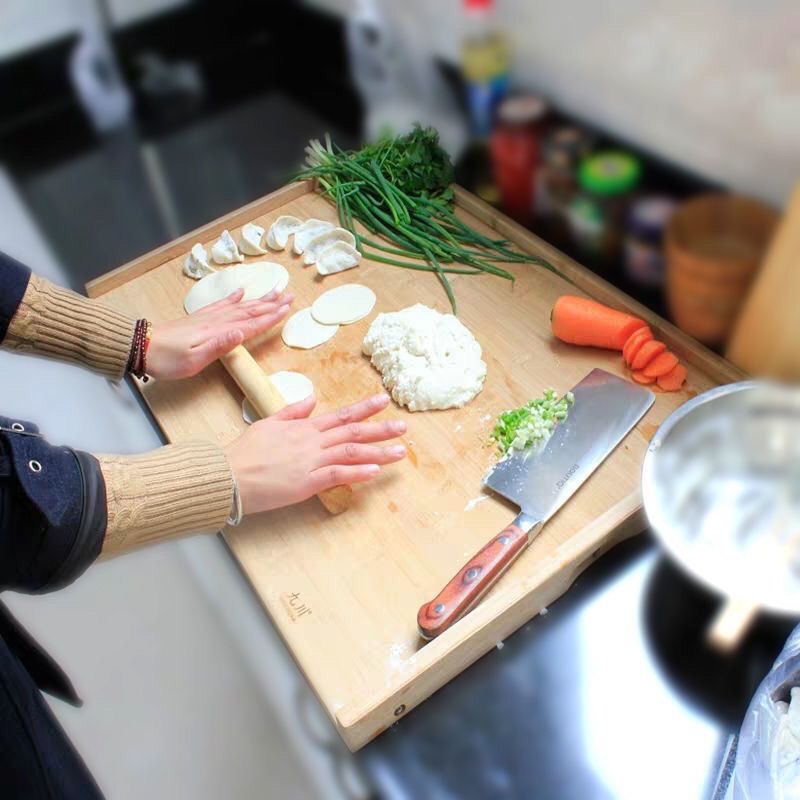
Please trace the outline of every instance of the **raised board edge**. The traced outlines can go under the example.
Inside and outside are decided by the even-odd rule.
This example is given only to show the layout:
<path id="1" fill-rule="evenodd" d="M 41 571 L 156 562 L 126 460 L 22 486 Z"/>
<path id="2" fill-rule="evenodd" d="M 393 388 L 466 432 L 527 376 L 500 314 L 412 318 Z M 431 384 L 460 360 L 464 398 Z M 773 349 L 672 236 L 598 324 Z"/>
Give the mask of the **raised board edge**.
<path id="1" fill-rule="evenodd" d="M 495 594 L 439 638 L 425 645 L 431 657 L 398 685 L 390 687 L 382 698 L 364 703 L 344 706 L 336 712 L 335 721 L 339 734 L 351 752 L 355 752 L 382 733 L 492 649 L 565 593 L 580 574 L 606 552 L 624 540 L 642 532 L 647 526 L 639 492 L 633 492 L 594 521 L 595 535 L 558 561 L 563 564 L 554 563 L 544 581 L 533 587 L 521 584 L 514 592 Z M 600 521 L 609 517 L 619 520 L 613 529 L 602 532 L 606 523 Z"/>

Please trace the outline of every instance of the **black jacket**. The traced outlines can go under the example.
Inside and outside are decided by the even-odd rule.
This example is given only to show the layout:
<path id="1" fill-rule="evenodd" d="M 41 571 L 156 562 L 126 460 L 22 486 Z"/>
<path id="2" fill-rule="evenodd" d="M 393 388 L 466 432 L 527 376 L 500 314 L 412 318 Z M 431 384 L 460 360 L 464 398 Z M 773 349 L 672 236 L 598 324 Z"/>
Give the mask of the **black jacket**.
<path id="1" fill-rule="evenodd" d="M 30 422 L 0 416 L 0 589 L 42 594 L 63 587 L 77 578 L 100 554 L 106 526 L 106 490 L 97 461 L 88 454 L 48 444 Z M 80 703 L 67 677 L 0 604 L 0 795 L 4 798 L 94 798 L 102 795 L 42 697 L 40 689 L 74 704 Z M 8 326 L 27 288 L 30 271 L 0 252 L 0 344 L 5 338 Z M 2 400 L 3 378 L 0 374 L 0 404 Z"/>

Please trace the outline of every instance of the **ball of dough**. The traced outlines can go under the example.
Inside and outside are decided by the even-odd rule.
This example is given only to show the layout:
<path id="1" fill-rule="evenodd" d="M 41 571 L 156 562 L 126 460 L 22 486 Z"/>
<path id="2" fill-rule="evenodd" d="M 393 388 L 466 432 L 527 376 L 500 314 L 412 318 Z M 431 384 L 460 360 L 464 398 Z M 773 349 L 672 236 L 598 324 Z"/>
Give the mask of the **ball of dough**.
<path id="1" fill-rule="evenodd" d="M 413 411 L 461 407 L 470 401 L 481 391 L 487 370 L 479 343 L 467 328 L 452 314 L 442 314 L 422 304 L 418 304 L 400 311 L 379 314 L 371 324 L 362 346 L 363 352 L 371 357 L 371 363 L 381 372 L 384 385 L 395 401 Z"/>

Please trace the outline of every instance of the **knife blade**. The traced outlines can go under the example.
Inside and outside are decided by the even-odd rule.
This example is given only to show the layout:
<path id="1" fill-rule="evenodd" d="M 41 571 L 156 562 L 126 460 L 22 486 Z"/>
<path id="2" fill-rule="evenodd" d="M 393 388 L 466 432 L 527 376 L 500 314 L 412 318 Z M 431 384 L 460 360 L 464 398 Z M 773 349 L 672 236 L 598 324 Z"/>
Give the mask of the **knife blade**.
<path id="1" fill-rule="evenodd" d="M 653 404 L 655 397 L 649 390 L 599 369 L 594 369 L 572 389 L 575 401 L 566 419 L 556 427 L 544 446 L 534 445 L 523 451 L 516 452 L 498 462 L 484 482 L 489 488 L 517 505 L 521 510 L 513 523 L 493 538 L 463 566 L 434 599 L 420 608 L 417 620 L 420 634 L 428 640 L 440 634 L 468 612 L 519 556 L 547 522 L 617 446 Z"/>

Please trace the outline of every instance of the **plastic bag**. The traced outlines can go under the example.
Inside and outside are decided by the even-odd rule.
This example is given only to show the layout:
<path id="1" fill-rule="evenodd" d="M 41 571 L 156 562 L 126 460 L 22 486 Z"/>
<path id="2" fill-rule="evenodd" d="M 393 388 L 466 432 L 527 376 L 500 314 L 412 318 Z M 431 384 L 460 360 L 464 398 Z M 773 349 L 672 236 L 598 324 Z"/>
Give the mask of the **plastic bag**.
<path id="1" fill-rule="evenodd" d="M 771 670 L 759 686 L 748 708 L 739 736 L 733 780 L 733 800 L 800 800 L 800 625 L 791 634 Z M 795 687 L 791 693 L 791 704 L 779 698 L 790 699 L 789 687 Z M 777 693 L 779 700 L 772 699 Z"/>

